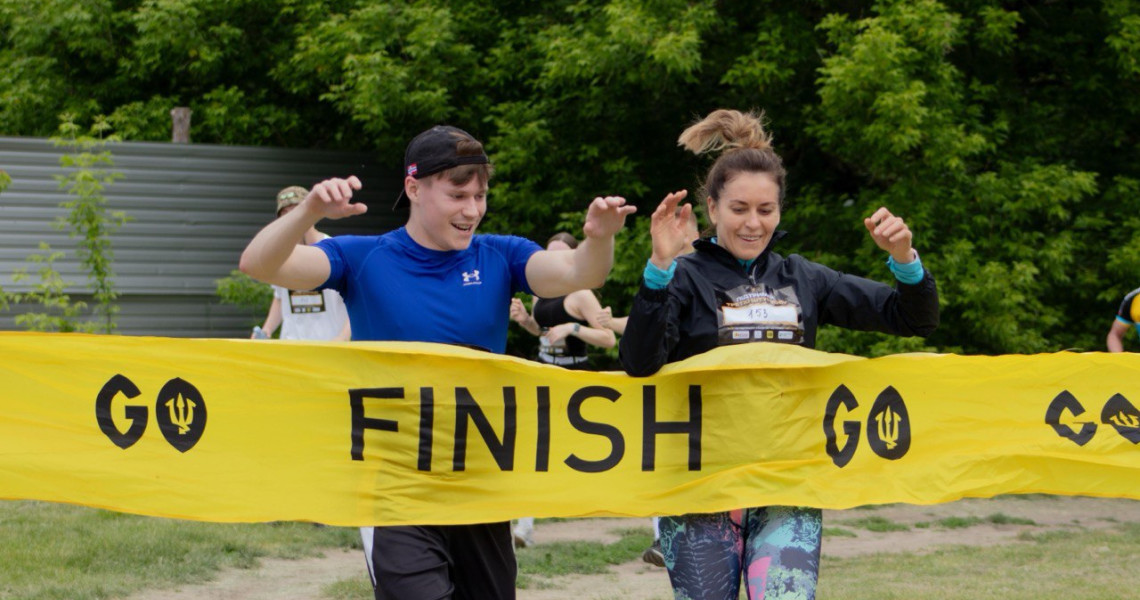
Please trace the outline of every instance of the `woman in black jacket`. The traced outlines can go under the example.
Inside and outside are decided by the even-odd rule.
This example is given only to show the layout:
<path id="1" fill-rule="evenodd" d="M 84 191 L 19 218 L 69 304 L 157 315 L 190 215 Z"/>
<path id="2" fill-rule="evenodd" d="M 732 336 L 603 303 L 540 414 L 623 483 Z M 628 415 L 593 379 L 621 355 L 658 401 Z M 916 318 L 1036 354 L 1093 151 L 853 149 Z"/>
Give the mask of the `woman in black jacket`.
<path id="1" fill-rule="evenodd" d="M 666 363 L 678 361 L 722 345 L 757 342 L 791 343 L 813 348 L 820 323 L 907 336 L 930 334 L 938 324 L 937 286 L 911 246 L 912 234 L 903 220 L 881 207 L 863 222 L 875 243 L 890 255 L 887 262 L 898 283 L 893 287 L 836 271 L 797 255 L 782 256 L 771 249 L 784 233 L 778 231 L 785 188 L 785 171 L 758 116 L 720 109 L 684 131 L 678 143 L 695 153 L 720 152 L 705 180 L 705 207 L 716 236 L 692 242 L 696 252 L 680 257 L 685 246 L 683 222 L 691 215 L 691 204 L 677 208 L 687 192 L 670 193 L 652 215 L 651 231 L 653 250 L 620 343 L 620 360 L 629 375 L 651 375 Z M 815 598 L 822 525 L 819 508 L 773 506 L 661 518 L 662 548 L 677 599 L 736 600 L 743 572 L 748 597 L 769 600 Z"/>

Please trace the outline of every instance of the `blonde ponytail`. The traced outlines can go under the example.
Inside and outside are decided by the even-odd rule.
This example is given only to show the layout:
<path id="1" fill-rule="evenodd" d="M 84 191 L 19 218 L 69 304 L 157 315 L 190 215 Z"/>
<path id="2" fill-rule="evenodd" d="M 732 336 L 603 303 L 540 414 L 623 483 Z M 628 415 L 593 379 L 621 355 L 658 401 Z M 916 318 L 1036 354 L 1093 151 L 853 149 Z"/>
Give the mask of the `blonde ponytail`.
<path id="1" fill-rule="evenodd" d="M 770 175 L 779 187 L 781 207 L 783 202 L 786 173 L 780 157 L 772 148 L 770 134 L 762 127 L 763 113 L 744 113 L 735 110 L 719 109 L 684 130 L 678 139 L 678 144 L 697 154 L 720 153 L 705 178 L 703 194 L 717 201 L 725 185 L 740 173 L 764 173 Z"/>
<path id="2" fill-rule="evenodd" d="M 678 144 L 696 154 L 715 153 L 727 150 L 744 149 L 771 150 L 771 137 L 765 130 L 762 122 L 763 114 L 745 113 L 736 110 L 718 109 L 683 131 L 678 140 Z"/>

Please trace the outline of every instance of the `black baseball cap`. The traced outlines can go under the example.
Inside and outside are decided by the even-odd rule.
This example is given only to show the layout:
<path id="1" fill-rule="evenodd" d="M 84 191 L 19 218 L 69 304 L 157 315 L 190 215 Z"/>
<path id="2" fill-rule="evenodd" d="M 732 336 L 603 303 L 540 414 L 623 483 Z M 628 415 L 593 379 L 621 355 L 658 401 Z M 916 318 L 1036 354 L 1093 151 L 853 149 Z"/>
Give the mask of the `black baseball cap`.
<path id="1" fill-rule="evenodd" d="M 464 139 L 475 140 L 475 138 L 465 131 L 456 127 L 444 125 L 437 125 L 417 135 L 409 144 L 405 152 L 404 174 L 419 179 L 462 165 L 477 164 L 489 164 L 489 159 L 482 150 L 477 154 L 459 155 L 457 151 L 458 143 Z M 401 190 L 393 206 L 393 210 L 406 203 L 407 197 L 401 182 Z"/>

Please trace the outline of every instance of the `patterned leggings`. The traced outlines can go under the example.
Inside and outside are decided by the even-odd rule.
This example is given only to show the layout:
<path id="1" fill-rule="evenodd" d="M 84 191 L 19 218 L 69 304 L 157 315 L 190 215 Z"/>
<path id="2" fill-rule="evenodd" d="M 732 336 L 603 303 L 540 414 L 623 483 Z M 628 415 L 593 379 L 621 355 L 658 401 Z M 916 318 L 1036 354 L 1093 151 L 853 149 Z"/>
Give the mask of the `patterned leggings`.
<path id="1" fill-rule="evenodd" d="M 748 600 L 811 600 L 815 598 L 821 543 L 822 513 L 819 509 L 775 506 L 708 514 L 693 514 L 676 517 L 662 517 L 660 521 L 661 545 L 676 600 L 738 600 L 742 572 Z"/>

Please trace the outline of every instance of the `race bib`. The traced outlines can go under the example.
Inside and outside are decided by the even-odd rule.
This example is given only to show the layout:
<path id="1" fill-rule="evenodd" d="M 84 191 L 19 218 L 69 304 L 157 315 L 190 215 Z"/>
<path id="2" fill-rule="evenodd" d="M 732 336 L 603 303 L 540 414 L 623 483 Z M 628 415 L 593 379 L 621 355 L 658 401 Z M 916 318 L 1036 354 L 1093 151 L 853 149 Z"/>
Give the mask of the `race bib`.
<path id="1" fill-rule="evenodd" d="M 554 356 L 559 356 L 565 354 L 567 350 L 564 338 L 556 343 L 551 343 L 545 334 L 550 328 L 542 328 L 542 334 L 539 338 L 540 348 L 540 352 Z"/>
<path id="2" fill-rule="evenodd" d="M 324 295 L 320 291 L 299 291 L 289 290 L 289 296 L 290 306 L 292 314 L 299 314 L 320 313 L 325 311 Z"/>
<path id="3" fill-rule="evenodd" d="M 802 317 L 799 303 L 793 287 L 774 289 L 764 285 L 759 286 L 745 285 L 723 293 L 718 315 L 718 328 L 719 345 L 725 345 L 763 341 L 799 344 L 803 339 Z"/>

